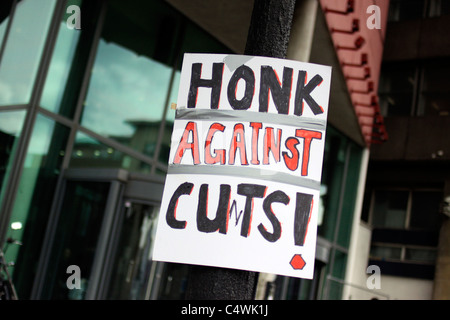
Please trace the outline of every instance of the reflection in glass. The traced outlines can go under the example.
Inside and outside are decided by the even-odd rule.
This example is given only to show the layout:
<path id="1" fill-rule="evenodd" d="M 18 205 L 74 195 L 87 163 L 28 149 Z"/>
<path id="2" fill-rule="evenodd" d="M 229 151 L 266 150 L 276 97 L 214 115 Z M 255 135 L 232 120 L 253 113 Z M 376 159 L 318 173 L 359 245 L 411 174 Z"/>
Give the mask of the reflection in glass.
<path id="1" fill-rule="evenodd" d="M 27 151 L 11 216 L 11 222 L 20 222 L 24 228 L 9 231 L 7 236 L 19 240 L 24 244 L 20 247 L 11 247 L 8 251 L 7 261 L 15 261 L 14 276 L 14 282 L 20 298 L 26 299 L 30 293 L 44 235 L 59 173 L 69 133 L 68 128 L 38 114 Z"/>
<path id="2" fill-rule="evenodd" d="M 425 14 L 426 4 L 424 0 L 407 0 L 409 1 L 401 0 L 391 0 L 389 7 L 389 15 L 388 17 L 389 21 L 403 21 L 417 19 L 424 17 Z"/>
<path id="3" fill-rule="evenodd" d="M 0 205 L 1 205 L 5 189 L 2 189 L 8 178 L 11 166 L 14 160 L 14 156 L 18 141 L 22 128 L 25 116 L 25 111 L 11 111 L 7 112 L 0 112 Z"/>
<path id="4" fill-rule="evenodd" d="M 69 90 L 63 90 L 71 71 L 74 72 L 72 64 L 78 42 L 80 38 L 80 31 L 67 28 L 65 20 L 61 23 L 54 52 L 53 53 L 52 58 L 41 99 L 40 106 L 53 112 L 59 112 L 70 117 L 70 114 L 61 110 L 69 104 L 73 103 L 73 101 L 67 101 L 68 96 L 62 104 L 64 96 L 67 95 Z"/>
<path id="5" fill-rule="evenodd" d="M 144 299 L 148 300 L 152 288 L 149 287 L 150 273 L 155 271 L 156 263 L 151 260 L 152 248 L 155 235 L 157 218 L 159 207 L 148 204 L 134 203 L 130 201 L 126 201 L 124 207 L 124 215 L 119 243 L 117 251 L 117 255 L 113 270 L 109 292 L 108 299 L 120 299 L 139 300 Z"/>
<path id="6" fill-rule="evenodd" d="M 13 1 L 11 0 L 3 0 L 2 3 L 2 10 L 0 13 L 0 48 L 1 48 L 4 38 L 6 31 L 7 26 L 10 19 L 9 18 L 10 12 L 12 8 L 12 5 Z"/>
<path id="7" fill-rule="evenodd" d="M 166 99 L 172 69 L 164 64 L 143 56 L 139 56 L 134 52 L 113 43 L 107 43 L 101 40 L 86 99 L 82 125 L 103 135 L 133 146 L 131 142 L 137 133 L 138 125 L 141 129 L 144 123 L 153 131 L 153 136 L 157 135 L 162 114 Z"/>
<path id="8" fill-rule="evenodd" d="M 71 157 L 70 166 L 72 168 L 87 168 L 91 167 L 106 168 L 121 168 L 136 172 L 148 173 L 150 170 L 150 164 L 148 164 L 119 151 L 112 147 L 104 144 L 82 132 L 78 132 L 76 136 L 74 146 Z"/>
<path id="9" fill-rule="evenodd" d="M 400 247 L 386 246 L 376 245 L 372 245 L 370 251 L 370 258 L 381 259 L 400 260 L 401 258 L 402 248 Z"/>
<path id="10" fill-rule="evenodd" d="M 324 164 L 322 169 L 321 192 L 321 199 L 319 205 L 321 214 L 320 219 L 321 224 L 318 224 L 318 234 L 323 237 L 329 240 L 333 240 L 339 207 L 340 199 L 338 190 L 342 189 L 342 181 L 344 177 L 345 154 L 345 150 L 347 143 L 346 139 L 339 134 L 334 129 L 329 128 L 327 133 L 324 154 Z"/>
<path id="11" fill-rule="evenodd" d="M 449 93 L 450 81 L 448 75 L 450 72 L 450 62 L 439 62 L 439 64 L 433 64 L 425 66 L 423 70 L 423 78 L 421 83 L 419 99 L 419 115 L 431 115 L 446 116 L 450 115 L 450 100 Z"/>
<path id="12" fill-rule="evenodd" d="M 79 300 L 84 299 L 86 292 L 98 241 L 99 232 L 103 220 L 110 183 L 105 182 L 68 181 L 61 209 L 61 214 L 56 231 L 55 240 L 50 260 L 51 261 L 47 275 L 45 291 L 45 298 L 50 299 Z M 80 268 L 80 289 L 74 290 L 69 290 L 66 284 L 68 276 L 67 267 L 74 264 Z"/>
<path id="13" fill-rule="evenodd" d="M 438 191 L 412 191 L 412 201 L 409 225 L 410 229 L 434 230 L 438 230 L 440 225 L 439 221 L 439 217 L 440 207 L 442 202 L 443 196 L 442 192 Z"/>
<path id="14" fill-rule="evenodd" d="M 435 249 L 425 248 L 406 248 L 405 251 L 405 260 L 424 263 L 435 263 L 437 255 L 437 251 Z"/>
<path id="15" fill-rule="evenodd" d="M 177 58 L 180 54 L 177 42 L 183 31 L 180 23 L 181 15 L 172 8 L 161 3 L 138 0 L 134 7 L 123 1 L 112 0 L 108 2 L 108 8 L 89 84 L 81 121 L 82 126 L 102 135 L 115 140 L 150 157 L 156 156 L 155 151 L 160 150 L 158 159 L 166 160 L 169 143 L 161 148 L 157 146 L 161 123 L 165 110 L 177 99 L 179 72 L 175 67 Z M 164 129 L 163 140 L 171 135 L 171 126 L 174 116 L 173 109 L 166 112 L 167 125 Z M 175 83 L 170 85 L 174 78 Z"/>
<path id="16" fill-rule="evenodd" d="M 59 26 L 58 36 L 52 56 L 41 99 L 40 106 L 50 111 L 72 118 L 75 112 L 83 82 L 96 28 L 98 23 L 98 19 L 101 2 L 93 1 L 69 0 L 66 6 L 75 5 L 80 7 L 82 13 L 82 27 L 80 30 L 67 28 L 67 21 L 71 17 L 70 10 L 63 15 L 62 20 Z"/>
<path id="17" fill-rule="evenodd" d="M 23 0 L 18 3 L 8 39 L 2 59 L 0 69 L 0 105 L 24 104 L 29 102 L 31 95 L 32 89 L 37 72 L 48 29 L 55 4 L 55 0 L 43 0 L 39 1 Z"/>
<path id="18" fill-rule="evenodd" d="M 409 191 L 381 190 L 377 190 L 375 194 L 375 202 L 373 210 L 372 226 L 379 228 L 394 228 L 403 229 L 405 228 L 407 208 L 408 205 Z"/>
<path id="19" fill-rule="evenodd" d="M 380 100 L 380 106 L 382 113 L 386 116 L 410 116 L 413 104 L 413 94 L 416 81 L 416 65 L 398 65 L 392 66 L 392 65 L 383 66 L 380 78 L 379 94 Z"/>

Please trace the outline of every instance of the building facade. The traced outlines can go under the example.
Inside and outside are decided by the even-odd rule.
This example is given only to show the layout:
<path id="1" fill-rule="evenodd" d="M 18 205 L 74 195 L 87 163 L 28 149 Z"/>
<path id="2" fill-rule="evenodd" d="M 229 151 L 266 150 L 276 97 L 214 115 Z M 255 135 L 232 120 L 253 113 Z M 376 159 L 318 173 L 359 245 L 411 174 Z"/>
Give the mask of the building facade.
<path id="1" fill-rule="evenodd" d="M 449 245 L 448 206 L 449 184 L 449 116 L 450 100 L 448 76 L 450 44 L 446 34 L 450 21 L 450 3 L 446 1 L 411 1 L 391 0 L 379 87 L 379 104 L 389 138 L 384 144 L 372 146 L 370 156 L 362 217 L 357 234 L 359 251 L 355 258 L 355 266 L 378 266 L 381 273 L 380 288 L 375 290 L 391 299 L 449 299 Z M 362 274 L 360 268 L 356 267 L 349 281 L 363 286 L 367 280 L 367 275 Z M 356 290 L 348 290 L 348 297 L 358 298 L 365 296 Z"/>
<path id="2" fill-rule="evenodd" d="M 5 258 L 16 263 L 11 272 L 19 297 L 23 299 L 180 299 L 184 297 L 189 265 L 152 262 L 152 246 L 165 177 L 174 113 L 170 106 L 176 100 L 182 56 L 185 52 L 220 53 L 243 53 L 254 1 L 154 0 L 150 1 L 88 0 L 11 0 L 1 2 L 0 19 L 0 240 L 15 239 L 23 244 L 9 244 Z M 373 143 L 386 140 L 383 119 L 372 103 L 376 96 L 384 35 L 379 28 L 368 28 L 365 21 L 374 14 L 365 11 L 373 1 L 331 1 L 297 0 L 287 58 L 333 66 L 333 73 L 322 179 L 318 238 L 314 279 L 308 280 L 260 274 L 257 295 L 260 299 L 345 299 L 353 278 L 359 251 L 356 245 L 370 149 Z M 71 289 L 68 282 L 72 265 L 81 273 L 81 289 Z M 377 1 L 380 14 L 371 22 L 385 21 L 388 1 Z M 380 295 L 369 290 L 371 297 Z"/>

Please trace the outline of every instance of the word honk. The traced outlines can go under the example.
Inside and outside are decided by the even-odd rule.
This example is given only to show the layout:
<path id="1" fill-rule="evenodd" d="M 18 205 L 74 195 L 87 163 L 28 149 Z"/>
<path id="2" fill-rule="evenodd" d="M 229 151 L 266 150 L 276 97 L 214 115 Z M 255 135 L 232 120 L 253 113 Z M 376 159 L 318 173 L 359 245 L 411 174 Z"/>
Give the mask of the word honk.
<path id="1" fill-rule="evenodd" d="M 279 114 L 289 114 L 291 97 L 293 86 L 293 76 L 294 72 L 292 68 L 284 67 L 281 82 L 277 72 L 270 66 L 263 65 L 260 70 L 259 103 L 259 112 L 267 112 L 269 107 L 269 96 L 271 96 L 274 104 Z M 255 93 L 255 73 L 251 68 L 245 65 L 241 65 L 233 73 L 228 83 L 227 90 L 227 96 L 228 102 L 233 110 L 247 110 L 251 107 Z M 198 88 L 211 88 L 210 109 L 218 109 L 223 83 L 222 83 L 224 67 L 224 63 L 213 63 L 212 70 L 212 78 L 206 79 L 201 77 L 202 63 L 194 63 L 192 66 L 191 78 L 187 103 L 187 108 L 195 108 L 197 104 Z M 298 74 L 295 94 L 294 115 L 300 116 L 303 114 L 304 102 L 308 104 L 314 115 L 321 114 L 324 110 L 313 98 L 311 94 L 314 89 L 322 83 L 323 79 L 318 73 L 307 83 L 307 72 L 299 69 Z M 245 82 L 245 88 L 242 98 L 237 98 L 237 90 L 239 82 Z"/>

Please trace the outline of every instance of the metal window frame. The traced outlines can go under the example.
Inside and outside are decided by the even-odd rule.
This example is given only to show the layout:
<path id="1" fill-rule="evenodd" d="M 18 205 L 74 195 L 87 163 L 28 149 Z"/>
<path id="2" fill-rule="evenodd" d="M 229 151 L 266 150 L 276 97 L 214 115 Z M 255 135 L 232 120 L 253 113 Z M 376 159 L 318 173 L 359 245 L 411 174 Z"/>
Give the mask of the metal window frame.
<path id="1" fill-rule="evenodd" d="M 166 99 L 167 103 L 164 110 L 157 139 L 157 146 L 158 150 L 152 158 L 116 141 L 101 135 L 81 125 L 80 121 L 84 106 L 84 102 L 89 86 L 91 71 L 94 65 L 105 20 L 108 4 L 106 0 L 99 0 L 101 6 L 91 45 L 87 62 L 84 69 L 84 73 L 74 112 L 73 118 L 71 119 L 43 108 L 38 105 L 40 99 L 36 99 L 35 112 L 46 116 L 57 122 L 66 126 L 71 130 L 66 145 L 65 153 L 61 167 L 61 173 L 58 178 L 56 189 L 47 225 L 36 275 L 31 294 L 31 299 L 38 299 L 42 294 L 45 286 L 44 277 L 47 271 L 53 242 L 57 226 L 58 219 L 61 207 L 61 200 L 65 190 L 65 185 L 68 178 L 66 174 L 75 171 L 86 179 L 90 180 L 100 178 L 91 172 L 86 176 L 89 169 L 69 169 L 71 157 L 74 147 L 77 133 L 81 132 L 116 150 L 132 157 L 149 165 L 151 169 L 150 176 L 146 178 L 161 184 L 165 181 L 162 176 L 154 176 L 157 169 L 167 172 L 168 165 L 157 161 L 165 128 L 166 115 L 169 109 L 169 100 L 176 71 L 176 64 L 174 64 L 168 93 Z M 85 299 L 94 299 L 105 295 L 105 284 L 101 282 L 105 276 L 101 274 L 105 264 L 103 259 L 114 245 L 109 242 L 112 234 L 111 227 L 117 228 L 118 213 L 116 207 L 117 203 L 124 195 L 119 182 L 110 180 L 111 185 L 107 203 L 108 203 L 101 229 L 99 242 L 102 247 L 97 249 L 102 253 L 95 259 L 91 276 L 94 282 L 88 286 Z M 57 31 L 52 46 L 53 50 L 56 43 L 56 38 L 59 28 L 60 16 L 50 27 Z M 7 109 L 29 108 L 25 106 L 10 107 Z M 46 65 L 48 71 L 51 58 L 50 56 Z M 112 169 L 121 172 L 127 172 L 123 169 Z M 62 6 L 64 9 L 67 1 L 62 1 Z M 43 78 L 40 86 L 43 87 L 45 78 Z M 130 174 L 131 179 L 139 174 Z"/>
<path id="2" fill-rule="evenodd" d="M 32 92 L 29 103 L 25 105 L 11 106 L 1 109 L 4 110 L 14 110 L 23 109 L 27 110 L 21 134 L 18 141 L 17 151 L 15 155 L 15 160 L 11 168 L 8 180 L 4 186 L 6 188 L 3 200 L 0 209 L 1 214 L 0 217 L 0 244 L 3 244 L 7 233 L 8 224 L 11 216 L 17 193 L 25 159 L 28 147 L 34 127 L 37 115 L 37 108 L 43 88 L 45 78 L 48 70 L 58 31 L 54 26 L 60 19 L 64 10 L 65 1 L 55 1 L 53 12 L 48 29 L 36 76 L 34 80 Z M 9 37 L 9 33 L 4 37 Z M 12 16 L 11 22 L 14 18 Z"/>
<path id="3" fill-rule="evenodd" d="M 4 52 L 8 38 L 9 38 L 10 30 L 14 19 L 16 7 L 18 2 L 18 0 L 13 0 L 12 7 L 11 5 L 10 17 L 11 17 L 8 22 L 7 27 L 6 26 L 4 37 L 1 43 L 0 44 L 0 65 L 1 67 L 1 63 Z"/>
<path id="4" fill-rule="evenodd" d="M 368 219 L 368 223 L 371 227 L 373 223 L 374 210 L 374 206 L 376 201 L 376 191 L 404 191 L 408 192 L 408 197 L 404 225 L 404 230 L 409 230 L 410 226 L 410 221 L 412 209 L 413 193 L 416 192 L 442 192 L 442 190 L 438 188 L 428 187 L 412 187 L 414 188 L 406 187 L 386 187 L 376 187 L 371 190 L 370 205 Z"/>

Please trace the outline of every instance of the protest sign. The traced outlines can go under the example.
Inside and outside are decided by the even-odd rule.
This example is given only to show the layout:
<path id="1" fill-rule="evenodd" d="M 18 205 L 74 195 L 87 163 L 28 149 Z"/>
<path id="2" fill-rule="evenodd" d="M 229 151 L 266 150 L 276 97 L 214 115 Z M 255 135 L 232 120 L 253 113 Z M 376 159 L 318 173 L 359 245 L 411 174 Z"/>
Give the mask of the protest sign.
<path id="1" fill-rule="evenodd" d="M 181 72 L 176 114 L 172 135 L 168 169 L 153 252 L 153 260 L 231 268 L 305 278 L 313 277 L 321 177 L 331 76 L 331 67 L 283 59 L 235 55 L 205 54 L 185 54 Z"/>

